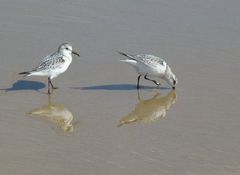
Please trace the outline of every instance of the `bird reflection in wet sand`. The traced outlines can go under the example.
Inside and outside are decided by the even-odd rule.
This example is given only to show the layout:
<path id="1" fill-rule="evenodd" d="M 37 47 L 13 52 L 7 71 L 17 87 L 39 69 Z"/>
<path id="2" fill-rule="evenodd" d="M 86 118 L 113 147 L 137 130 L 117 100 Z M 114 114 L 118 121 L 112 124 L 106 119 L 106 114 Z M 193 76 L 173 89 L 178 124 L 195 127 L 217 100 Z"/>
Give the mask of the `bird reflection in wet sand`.
<path id="1" fill-rule="evenodd" d="M 153 122 L 161 118 L 165 117 L 168 110 L 170 109 L 171 105 L 175 103 L 177 98 L 177 94 L 176 94 L 175 90 L 174 90 L 165 95 L 166 96 L 161 96 L 160 93 L 156 93 L 151 99 L 143 100 L 141 100 L 139 93 L 138 91 L 138 98 L 139 102 L 131 113 L 124 117 L 120 120 L 118 125 L 119 127 L 125 124 L 127 124 L 135 122 L 145 122 L 143 123 Z"/>
<path id="2" fill-rule="evenodd" d="M 74 127 L 77 123 L 78 122 L 73 122 L 73 118 L 74 118 L 71 112 L 61 104 L 52 104 L 51 101 L 51 97 L 52 96 L 48 95 L 48 104 L 34 109 L 28 113 L 29 115 L 41 117 L 41 118 L 46 119 L 46 121 L 50 122 L 55 124 L 65 132 L 68 133 L 72 133 L 74 129 Z"/>

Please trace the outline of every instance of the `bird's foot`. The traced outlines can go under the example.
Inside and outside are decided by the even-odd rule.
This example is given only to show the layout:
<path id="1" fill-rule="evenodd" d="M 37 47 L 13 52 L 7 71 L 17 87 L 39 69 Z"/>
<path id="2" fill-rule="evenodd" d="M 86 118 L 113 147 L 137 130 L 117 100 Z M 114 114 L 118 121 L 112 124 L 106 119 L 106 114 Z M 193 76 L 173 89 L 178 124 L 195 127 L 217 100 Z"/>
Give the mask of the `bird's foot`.
<path id="1" fill-rule="evenodd" d="M 153 80 L 152 80 L 154 83 L 155 84 L 158 86 L 162 85 L 161 84 L 160 82 Z"/>

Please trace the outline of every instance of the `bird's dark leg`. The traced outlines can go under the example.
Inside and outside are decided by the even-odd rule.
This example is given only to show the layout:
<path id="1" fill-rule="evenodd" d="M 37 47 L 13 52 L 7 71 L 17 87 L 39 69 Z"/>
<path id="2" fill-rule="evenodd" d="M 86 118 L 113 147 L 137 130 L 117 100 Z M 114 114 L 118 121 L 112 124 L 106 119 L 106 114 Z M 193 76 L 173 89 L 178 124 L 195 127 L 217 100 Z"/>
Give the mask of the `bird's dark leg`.
<path id="1" fill-rule="evenodd" d="M 155 80 L 150 79 L 147 77 L 147 73 L 144 77 L 145 79 L 153 82 L 158 86 L 161 84 Z"/>
<path id="2" fill-rule="evenodd" d="M 52 83 L 50 78 L 48 78 L 49 80 L 50 86 L 51 84 L 52 89 L 58 89 L 58 87 L 54 87 Z"/>
<path id="3" fill-rule="evenodd" d="M 137 79 L 137 89 L 139 89 L 139 84 L 141 76 L 140 74 Z"/>
<path id="4" fill-rule="evenodd" d="M 48 94 L 51 94 L 50 89 L 50 78 L 48 76 Z"/>

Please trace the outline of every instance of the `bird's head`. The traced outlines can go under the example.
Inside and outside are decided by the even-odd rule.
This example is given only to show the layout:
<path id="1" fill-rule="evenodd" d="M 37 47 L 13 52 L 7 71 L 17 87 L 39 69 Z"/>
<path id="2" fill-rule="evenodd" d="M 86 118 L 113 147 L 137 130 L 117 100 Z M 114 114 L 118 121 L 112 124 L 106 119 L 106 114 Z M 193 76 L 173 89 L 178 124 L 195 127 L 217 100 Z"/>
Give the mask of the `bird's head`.
<path id="1" fill-rule="evenodd" d="M 164 78 L 170 86 L 172 86 L 173 89 L 175 89 L 176 84 L 177 86 L 178 80 L 176 76 L 172 71 L 168 65 L 167 68 L 167 69 L 165 73 Z"/>
<path id="2" fill-rule="evenodd" d="M 74 54 L 78 56 L 80 56 L 77 52 L 73 51 L 72 46 L 71 45 L 67 43 L 64 43 L 60 45 L 58 49 L 59 52 L 65 54 Z"/>
<path id="3" fill-rule="evenodd" d="M 178 81 L 177 76 L 176 78 L 175 74 L 172 74 L 172 77 L 171 75 L 168 81 L 170 85 L 171 85 L 174 90 L 176 85 L 177 85 Z"/>

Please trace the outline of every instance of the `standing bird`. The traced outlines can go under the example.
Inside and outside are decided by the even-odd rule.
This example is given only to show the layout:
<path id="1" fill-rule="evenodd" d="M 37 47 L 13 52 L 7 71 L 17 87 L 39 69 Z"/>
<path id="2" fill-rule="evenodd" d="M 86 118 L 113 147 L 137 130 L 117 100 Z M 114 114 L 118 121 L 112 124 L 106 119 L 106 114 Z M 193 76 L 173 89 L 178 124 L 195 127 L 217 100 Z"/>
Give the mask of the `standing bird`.
<path id="1" fill-rule="evenodd" d="M 151 81 L 157 85 L 158 86 L 161 84 L 157 81 L 149 78 L 150 77 L 154 77 L 158 78 L 163 79 L 173 88 L 171 89 L 175 89 L 175 87 L 178 82 L 178 81 L 175 75 L 164 59 L 151 55 L 146 54 L 132 55 L 121 52 L 117 52 L 120 54 L 127 57 L 128 58 L 124 60 L 120 60 L 120 61 L 125 62 L 133 66 L 136 70 L 139 75 L 137 79 L 137 89 L 139 89 L 139 83 L 141 76 L 144 76 L 145 79 Z"/>
<path id="2" fill-rule="evenodd" d="M 67 43 L 64 43 L 59 46 L 57 51 L 54 53 L 43 58 L 40 63 L 37 67 L 30 71 L 18 73 L 25 76 L 47 76 L 48 78 L 48 94 L 50 94 L 50 84 L 52 89 L 59 89 L 56 87 L 54 87 L 51 80 L 61 74 L 65 72 L 68 68 L 72 61 L 72 54 L 74 54 L 78 56 L 80 56 L 77 52 L 73 51 L 72 46 Z"/>

